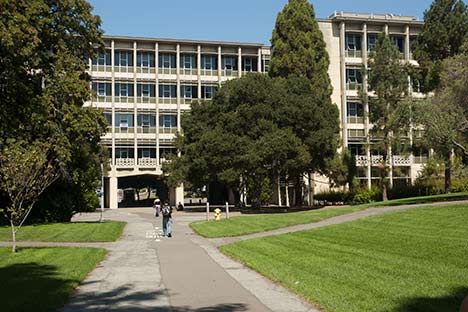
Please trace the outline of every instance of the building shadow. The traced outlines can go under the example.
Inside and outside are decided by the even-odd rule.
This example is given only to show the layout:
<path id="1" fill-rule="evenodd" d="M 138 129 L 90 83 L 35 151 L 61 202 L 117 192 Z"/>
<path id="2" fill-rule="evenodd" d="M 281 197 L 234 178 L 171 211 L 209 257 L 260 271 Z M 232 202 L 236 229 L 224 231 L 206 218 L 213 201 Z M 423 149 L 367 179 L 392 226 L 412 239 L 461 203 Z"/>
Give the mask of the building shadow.
<path id="1" fill-rule="evenodd" d="M 401 306 L 394 311 L 403 312 L 455 312 L 459 311 L 461 304 L 463 300 L 468 294 L 468 287 L 460 287 L 452 290 L 449 295 L 440 297 L 423 297 L 411 298 L 400 305 Z"/>

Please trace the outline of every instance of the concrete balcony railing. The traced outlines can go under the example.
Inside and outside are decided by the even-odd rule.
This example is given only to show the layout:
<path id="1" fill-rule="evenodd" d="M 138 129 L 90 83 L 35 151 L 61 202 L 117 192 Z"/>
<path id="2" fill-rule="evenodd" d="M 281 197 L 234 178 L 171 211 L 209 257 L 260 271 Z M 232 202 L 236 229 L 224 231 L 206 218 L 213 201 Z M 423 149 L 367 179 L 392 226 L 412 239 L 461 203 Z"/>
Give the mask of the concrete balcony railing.
<path id="1" fill-rule="evenodd" d="M 133 158 L 116 158 L 115 161 L 115 166 L 121 168 L 133 168 L 135 164 L 135 159 Z"/>
<path id="2" fill-rule="evenodd" d="M 350 82 L 346 83 L 346 90 L 351 90 L 351 91 L 355 90 L 359 90 L 362 89 L 362 83 L 358 82 Z"/>
<path id="3" fill-rule="evenodd" d="M 346 50 L 345 53 L 346 57 L 355 58 L 362 58 L 363 55 L 361 50 Z"/>
<path id="4" fill-rule="evenodd" d="M 149 168 L 150 167 L 156 167 L 157 165 L 157 159 L 155 158 L 139 158 L 138 161 L 138 166 L 141 167 Z"/>
<path id="5" fill-rule="evenodd" d="M 393 162 L 393 166 L 397 167 L 400 166 L 409 166 L 413 163 L 412 162 L 411 156 L 396 155 L 392 155 Z M 370 165 L 369 164 L 369 160 L 367 156 L 363 155 L 356 155 L 355 157 L 356 161 L 356 165 L 361 167 Z M 370 161 L 371 166 L 376 166 L 380 165 L 383 161 L 383 156 L 372 155 Z M 390 163 L 387 159 L 387 165 L 391 164 Z"/>

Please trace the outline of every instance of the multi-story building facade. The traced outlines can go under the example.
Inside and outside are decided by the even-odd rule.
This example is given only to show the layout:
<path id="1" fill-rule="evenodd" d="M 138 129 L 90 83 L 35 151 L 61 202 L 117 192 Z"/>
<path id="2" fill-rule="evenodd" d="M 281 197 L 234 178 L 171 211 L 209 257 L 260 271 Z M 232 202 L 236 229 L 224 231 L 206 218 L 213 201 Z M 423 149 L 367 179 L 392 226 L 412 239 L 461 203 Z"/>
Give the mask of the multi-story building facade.
<path id="1" fill-rule="evenodd" d="M 248 72 L 267 72 L 271 49 L 262 44 L 105 36 L 106 52 L 90 62 L 90 73 L 92 77 L 92 86 L 97 96 L 86 105 L 102 109 L 109 124 L 108 131 L 101 140 L 109 151 L 110 165 L 106 175 L 105 191 L 107 207 L 117 208 L 119 181 L 128 177 L 151 176 L 160 180 L 163 175 L 161 168 L 168 154 L 177 153 L 173 143 L 176 133 L 181 130 L 181 114 L 190 110 L 191 101 L 211 99 L 215 90 L 226 80 L 240 77 Z M 365 113 L 370 109 L 358 102 L 358 89 L 367 90 L 367 84 L 360 71 L 367 66 L 368 54 L 375 48 L 377 33 L 386 32 L 402 54 L 402 61 L 412 62 L 412 44 L 422 25 L 413 17 L 343 13 L 335 13 L 327 19 L 320 19 L 319 24 L 324 36 L 330 57 L 329 73 L 333 88 L 332 101 L 338 105 L 340 112 L 342 143 L 356 156 L 360 179 L 370 187 L 373 179 L 379 179 L 376 168 L 381 157 L 372 150 L 372 140 L 368 136 L 371 126 Z M 392 155 L 392 167 L 399 167 L 398 174 L 391 173 L 391 180 L 413 181 L 427 155 L 423 153 L 412 153 L 408 155 Z M 183 186 L 167 189 L 171 203 L 183 202 L 184 193 Z M 315 186 L 317 191 L 328 187 L 325 180 Z M 409 131 L 407 140 L 411 141 L 418 131 Z M 415 91 L 414 96 L 422 96 Z"/>

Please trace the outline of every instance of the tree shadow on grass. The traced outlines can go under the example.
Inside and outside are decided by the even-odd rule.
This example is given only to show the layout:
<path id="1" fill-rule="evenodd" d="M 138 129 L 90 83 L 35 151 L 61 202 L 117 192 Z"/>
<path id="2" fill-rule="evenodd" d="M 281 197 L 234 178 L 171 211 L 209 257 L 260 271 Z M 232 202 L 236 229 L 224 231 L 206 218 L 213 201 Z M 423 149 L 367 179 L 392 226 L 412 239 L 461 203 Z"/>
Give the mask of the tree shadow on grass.
<path id="1" fill-rule="evenodd" d="M 468 287 L 460 287 L 452 290 L 452 291 L 449 295 L 441 297 L 426 297 L 410 298 L 405 302 L 400 305 L 396 310 L 398 312 L 453 312 L 459 311 L 461 304 L 463 300 L 468 294 Z"/>
<path id="2" fill-rule="evenodd" d="M 64 304 L 73 290 L 73 287 L 80 281 L 60 278 L 58 274 L 56 266 L 45 265 L 34 263 L 23 263 L 21 264 L 15 264 L 0 268 L 0 299 L 2 312 L 15 311 L 52 311 Z"/>

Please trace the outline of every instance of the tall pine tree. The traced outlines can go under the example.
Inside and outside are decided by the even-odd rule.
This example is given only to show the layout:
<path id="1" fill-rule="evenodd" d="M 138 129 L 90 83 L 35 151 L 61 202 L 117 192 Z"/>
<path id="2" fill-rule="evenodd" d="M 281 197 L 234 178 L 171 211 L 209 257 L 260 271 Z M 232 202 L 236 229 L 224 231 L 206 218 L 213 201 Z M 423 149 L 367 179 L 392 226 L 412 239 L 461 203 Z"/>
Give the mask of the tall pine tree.
<path id="1" fill-rule="evenodd" d="M 294 87 L 292 82 L 291 87 L 296 89 L 295 92 L 300 98 L 301 94 L 312 94 L 315 101 L 309 105 L 304 105 L 297 107 L 299 101 L 290 104 L 290 110 L 301 109 L 304 116 L 311 116 L 311 118 L 303 118 L 295 121 L 295 128 L 296 134 L 308 147 L 312 160 L 308 169 L 309 187 L 312 183 L 310 172 L 325 172 L 328 160 L 333 158 L 339 145 L 339 115 L 337 107 L 331 101 L 332 88 L 328 73 L 329 63 L 329 58 L 322 32 L 319 27 L 312 4 L 305 0 L 291 0 L 278 15 L 271 39 L 272 58 L 269 72 L 272 77 L 300 77 L 307 78 L 310 83 L 310 87 Z M 324 116 L 319 125 L 311 120 L 318 120 L 316 115 Z M 309 203 L 311 203 L 313 191 L 309 188 Z M 296 177 L 296 182 L 299 183 L 301 177 Z M 300 195 L 295 197 L 300 200 Z"/>
<path id="2" fill-rule="evenodd" d="M 440 75 L 443 60 L 461 53 L 463 44 L 468 40 L 468 13 L 467 6 L 463 0 L 435 0 L 430 7 L 424 14 L 424 24 L 421 32 L 419 36 L 415 50 L 415 57 L 421 66 L 423 77 L 423 85 L 424 91 L 432 91 L 438 87 L 440 83 Z"/>

